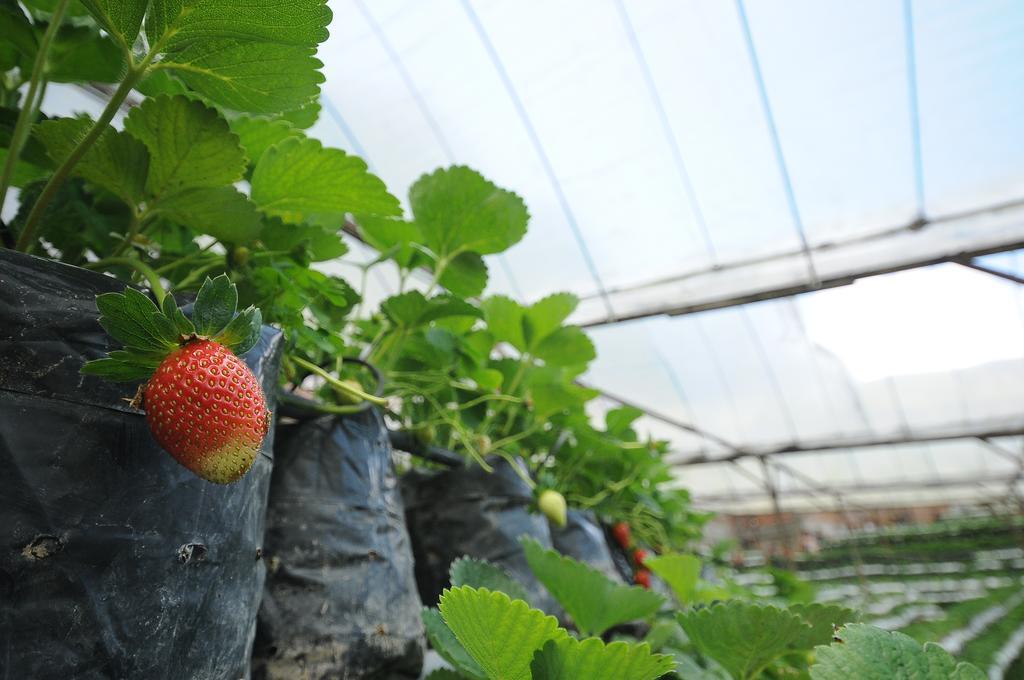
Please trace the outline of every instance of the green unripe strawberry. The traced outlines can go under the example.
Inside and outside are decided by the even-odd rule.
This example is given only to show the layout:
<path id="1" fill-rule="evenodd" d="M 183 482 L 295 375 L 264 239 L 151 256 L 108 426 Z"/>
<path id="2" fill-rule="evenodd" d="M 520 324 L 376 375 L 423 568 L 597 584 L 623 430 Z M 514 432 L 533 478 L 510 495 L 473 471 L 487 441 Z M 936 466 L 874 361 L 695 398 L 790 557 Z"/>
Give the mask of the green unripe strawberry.
<path id="1" fill-rule="evenodd" d="M 550 489 L 542 491 L 538 500 L 539 508 L 549 521 L 560 528 L 566 526 L 567 520 L 567 504 L 563 495 L 556 491 Z"/>

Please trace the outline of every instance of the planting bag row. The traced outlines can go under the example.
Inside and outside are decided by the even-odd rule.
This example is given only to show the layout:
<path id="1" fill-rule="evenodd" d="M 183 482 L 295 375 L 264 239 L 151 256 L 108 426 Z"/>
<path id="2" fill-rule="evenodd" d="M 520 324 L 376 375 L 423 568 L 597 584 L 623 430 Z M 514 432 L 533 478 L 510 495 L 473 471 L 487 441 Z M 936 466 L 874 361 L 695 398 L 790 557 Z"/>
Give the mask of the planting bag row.
<path id="1" fill-rule="evenodd" d="M 449 585 L 449 567 L 452 561 L 464 555 L 485 559 L 502 567 L 526 587 L 531 604 L 555 615 L 561 613 L 557 603 L 533 575 L 518 539 L 524 535 L 534 538 L 547 548 L 553 547 L 547 519 L 530 511 L 532 491 L 507 460 L 495 457 L 488 460 L 495 470 L 490 474 L 477 464 L 469 464 L 442 471 L 413 470 L 402 477 L 402 491 L 406 504 L 406 516 L 415 556 L 416 579 L 424 605 L 434 605 L 445 587 Z"/>
<path id="2" fill-rule="evenodd" d="M 270 569 L 258 627 L 253 677 L 279 680 L 333 678 L 419 678 L 425 643 L 410 546 L 387 430 L 378 411 L 369 409 L 354 415 L 323 417 L 279 428 L 269 502 L 265 546 Z"/>
<path id="3" fill-rule="evenodd" d="M 272 462 L 273 426 L 251 470 L 238 482 L 224 487 L 200 479 L 174 461 L 153 441 L 142 413 L 128 406 L 136 386 L 112 383 L 78 374 L 82 364 L 114 348 L 97 322 L 95 294 L 123 290 L 123 283 L 96 273 L 0 249 L 0 470 L 0 677 L 4 680 L 124 678 L 233 680 L 247 675 L 264 572 L 261 552 L 265 503 Z M 281 334 L 266 327 L 259 342 L 244 358 L 259 379 L 273 410 L 281 345 Z"/>

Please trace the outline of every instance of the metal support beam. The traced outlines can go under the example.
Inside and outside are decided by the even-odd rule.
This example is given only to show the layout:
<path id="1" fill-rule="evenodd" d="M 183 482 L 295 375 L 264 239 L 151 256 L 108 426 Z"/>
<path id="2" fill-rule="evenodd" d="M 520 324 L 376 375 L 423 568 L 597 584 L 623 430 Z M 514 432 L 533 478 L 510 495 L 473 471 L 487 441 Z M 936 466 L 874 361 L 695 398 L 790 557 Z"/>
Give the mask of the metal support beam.
<path id="1" fill-rule="evenodd" d="M 604 298 L 585 297 L 573 318 L 574 323 L 589 327 L 662 315 L 680 315 L 733 306 L 851 284 L 858 279 L 943 263 L 970 261 L 980 256 L 1024 248 L 1024 198 L 940 217 L 921 219 L 862 237 L 814 245 L 809 251 L 814 260 L 818 281 L 810 280 L 801 266 L 807 253 L 802 249 L 719 265 L 715 267 L 606 291 L 606 295 L 616 310 L 615 318 L 610 318 L 603 310 Z"/>
<path id="2" fill-rule="evenodd" d="M 1024 278 L 1016 275 L 983 265 L 972 259 L 962 259 L 954 261 L 959 265 L 1000 278 L 1019 284 L 1024 284 Z"/>
<path id="3" fill-rule="evenodd" d="M 944 430 L 935 430 L 890 436 L 873 436 L 835 438 L 817 442 L 813 441 L 799 442 L 764 448 L 750 449 L 738 447 L 730 454 L 716 458 L 688 452 L 679 452 L 666 455 L 666 462 L 680 466 L 722 463 L 749 457 L 759 458 L 787 454 L 815 453 L 881 446 L 888 446 L 962 439 L 986 439 L 1024 435 L 1024 423 L 996 426 L 990 425 Z"/>

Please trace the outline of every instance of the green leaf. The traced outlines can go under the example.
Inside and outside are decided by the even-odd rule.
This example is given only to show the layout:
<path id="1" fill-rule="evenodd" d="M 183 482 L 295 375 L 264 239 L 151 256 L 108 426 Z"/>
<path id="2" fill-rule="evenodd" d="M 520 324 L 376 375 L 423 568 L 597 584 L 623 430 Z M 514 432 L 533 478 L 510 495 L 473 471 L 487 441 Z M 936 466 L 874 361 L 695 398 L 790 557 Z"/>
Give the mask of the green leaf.
<path id="1" fill-rule="evenodd" d="M 142 368 L 154 370 L 162 363 L 166 356 L 163 352 L 147 352 L 131 349 L 117 350 L 109 352 L 108 357 L 111 359 Z"/>
<path id="2" fill-rule="evenodd" d="M 645 414 L 643 411 L 634 407 L 624 406 L 607 411 L 605 415 L 605 424 L 608 434 L 620 438 L 627 435 L 634 422 Z"/>
<path id="3" fill-rule="evenodd" d="M 131 49 L 139 33 L 149 0 L 82 0 L 82 2 L 103 29 L 115 37 L 125 50 Z"/>
<path id="4" fill-rule="evenodd" d="M 11 185 L 15 187 L 20 187 L 45 177 L 49 174 L 47 170 L 28 162 L 22 157 L 15 165 L 13 175 L 11 181 Z M 0 165 L 3 165 L 6 161 L 8 153 L 8 149 L 4 148 L 0 148 Z"/>
<path id="5" fill-rule="evenodd" d="M 439 610 L 432 608 L 423 608 L 421 615 L 427 636 L 431 646 L 440 656 L 458 670 L 462 675 L 475 680 L 485 680 L 487 676 L 477 663 L 462 646 L 445 623 Z"/>
<path id="6" fill-rule="evenodd" d="M 662 596 L 638 586 L 626 586 L 613 581 L 596 569 L 551 550 L 546 550 L 534 539 L 523 536 L 521 540 L 529 566 L 538 579 L 566 610 L 582 633 L 599 635 L 615 625 L 639 619 L 644 619 L 655 614 L 665 601 Z"/>
<path id="7" fill-rule="evenodd" d="M 46 75 L 51 82 L 69 83 L 87 81 L 110 83 L 118 82 L 123 76 L 127 67 L 124 51 L 115 41 L 108 37 L 100 35 L 94 28 L 82 26 L 62 26 L 55 37 L 48 56 Z"/>
<path id="8" fill-rule="evenodd" d="M 695 596 L 701 570 L 701 561 L 695 555 L 671 554 L 646 558 L 645 566 L 669 585 L 680 604 L 686 605 L 692 602 Z"/>
<path id="9" fill-rule="evenodd" d="M 33 25 L 17 5 L 10 6 L 0 6 L 0 40 L 13 46 L 27 60 L 34 60 L 38 47 L 38 36 Z"/>
<path id="10" fill-rule="evenodd" d="M 190 95 L 191 92 L 185 84 L 169 71 L 165 70 L 150 71 L 137 85 L 135 89 L 148 97 L 155 97 L 161 95 Z"/>
<path id="11" fill-rule="evenodd" d="M 266 150 L 287 138 L 303 136 L 301 131 L 297 129 L 288 121 L 279 119 L 271 119 L 240 116 L 230 122 L 231 131 L 237 134 L 249 160 L 250 164 L 255 165 Z"/>
<path id="12" fill-rule="evenodd" d="M 129 135 L 109 127 L 75 165 L 73 173 L 110 191 L 132 205 L 139 203 L 144 197 L 143 188 L 149 162 L 149 155 L 145 147 Z M 34 127 L 34 134 L 42 143 L 55 162 L 61 163 L 69 156 L 94 123 L 86 118 L 60 118 L 41 122 Z"/>
<path id="13" fill-rule="evenodd" d="M 226 346 L 239 356 L 243 355 L 257 343 L 260 337 L 262 324 L 262 312 L 257 308 L 250 306 L 235 316 L 224 329 L 214 336 L 213 340 Z"/>
<path id="14" fill-rule="evenodd" d="M 420 264 L 426 264 L 427 256 L 412 246 L 422 240 L 422 236 L 417 225 L 400 218 L 371 215 L 359 215 L 356 219 L 361 234 L 367 243 L 382 253 L 387 253 L 401 268 L 410 269 Z"/>
<path id="15" fill-rule="evenodd" d="M 898 632 L 889 632 L 864 624 L 851 624 L 839 631 L 838 636 L 842 642 L 816 648 L 817 662 L 809 669 L 812 680 L 848 680 L 854 678 L 858 680 L 984 680 L 988 677 L 974 665 L 958 661 L 934 642 L 923 645 L 908 636 Z"/>
<path id="16" fill-rule="evenodd" d="M 532 349 L 532 354 L 549 365 L 558 366 L 570 366 L 587 364 L 596 358 L 596 350 L 591 340 L 580 328 L 573 326 L 567 326 L 558 329 L 546 337 Z"/>
<path id="17" fill-rule="evenodd" d="M 465 251 L 449 262 L 439 279 L 439 283 L 455 295 L 466 298 L 478 296 L 483 293 L 488 281 L 488 269 L 482 257 L 478 254 Z"/>
<path id="18" fill-rule="evenodd" d="M 263 228 L 261 218 L 254 205 L 247 197 L 232 186 L 187 189 L 175 192 L 153 203 L 154 212 L 175 223 L 186 226 L 199 233 L 207 234 L 223 242 L 238 244 L 250 242 L 259 236 Z"/>
<path id="19" fill-rule="evenodd" d="M 465 680 L 466 676 L 447 668 L 437 668 L 430 673 L 426 678 L 426 680 Z"/>
<path id="20" fill-rule="evenodd" d="M 212 337 L 218 334 L 233 318 L 237 305 L 237 289 L 225 273 L 213 279 L 207 278 L 199 291 L 193 308 L 192 321 L 198 334 L 205 337 Z"/>
<path id="21" fill-rule="evenodd" d="M 194 41 L 204 41 L 217 38 L 231 38 L 235 40 L 311 46 L 323 41 L 328 37 L 327 26 L 332 18 L 324 0 L 262 0 L 257 3 L 238 0 L 152 0 L 146 22 L 146 35 L 152 44 L 166 35 L 169 28 L 175 29 L 165 42 L 169 50 Z"/>
<path id="22" fill-rule="evenodd" d="M 321 109 L 321 105 L 317 99 L 313 99 L 300 107 L 287 111 L 282 112 L 280 115 L 282 119 L 287 121 L 300 130 L 306 130 L 312 127 L 318 121 Z"/>
<path id="23" fill-rule="evenodd" d="M 446 295 L 440 295 L 427 299 L 419 291 L 410 291 L 405 293 L 389 297 L 381 303 L 381 310 L 392 322 L 398 326 L 409 328 L 428 323 L 434 320 L 452 316 L 465 316 L 480 317 L 480 310 L 461 299 Z"/>
<path id="24" fill-rule="evenodd" d="M 523 600 L 512 600 L 503 593 L 463 586 L 446 590 L 442 593 L 439 606 L 443 619 L 464 648 L 480 666 L 491 680 L 529 680 L 531 663 L 534 653 L 550 640 L 559 640 L 568 637 L 567 631 L 558 627 L 556 619 L 530 607 Z"/>
<path id="25" fill-rule="evenodd" d="M 335 259 L 348 252 L 348 247 L 337 228 L 324 227 L 317 225 L 299 225 L 285 224 L 278 217 L 266 220 L 261 235 L 261 239 L 269 250 L 290 251 L 303 244 L 309 260 L 314 262 Z"/>
<path id="26" fill-rule="evenodd" d="M 453 561 L 449 567 L 451 585 L 455 587 L 468 586 L 506 593 L 511 599 L 519 599 L 529 602 L 529 597 L 524 587 L 505 570 L 485 560 L 468 557 L 464 556 Z"/>
<path id="27" fill-rule="evenodd" d="M 237 136 L 231 133 L 227 123 L 215 109 L 183 96 L 161 96 L 146 100 L 133 109 L 124 122 L 125 130 L 148 147 L 151 157 L 146 189 L 152 195 L 161 197 L 171 192 L 198 187 L 221 187 L 232 184 L 242 178 L 246 167 L 245 156 Z"/>
<path id="28" fill-rule="evenodd" d="M 96 299 L 97 307 L 101 314 L 99 323 L 111 336 L 126 346 L 144 351 L 166 354 L 168 350 L 177 347 L 176 339 L 167 338 L 165 327 L 158 327 L 152 316 L 159 311 L 154 303 L 146 296 L 134 288 L 126 288 L 124 294 L 114 293 L 100 294 Z"/>
<path id="29" fill-rule="evenodd" d="M 368 172 L 365 162 L 338 149 L 323 148 L 318 140 L 303 138 L 289 138 L 268 149 L 261 157 L 252 175 L 252 198 L 263 212 L 294 224 L 307 222 L 339 229 L 348 212 L 384 215 L 401 215 L 401 209 L 397 200 L 389 193 L 381 180 Z"/>
<path id="30" fill-rule="evenodd" d="M 802 641 L 811 633 L 811 627 L 796 614 L 776 607 L 734 600 L 704 608 L 687 611 L 678 615 L 679 622 L 695 647 L 704 655 L 715 660 L 730 672 L 736 680 L 745 680 L 756 677 L 767 664 L 795 648 L 795 643 Z"/>
<path id="31" fill-rule="evenodd" d="M 859 621 L 861 615 L 855 610 L 834 604 L 814 603 L 792 604 L 788 607 L 789 611 L 798 615 L 813 628 L 806 637 L 796 642 L 794 647 L 809 649 L 819 645 L 826 645 L 830 643 L 836 629 L 846 624 Z"/>
<path id="32" fill-rule="evenodd" d="M 520 351 L 525 351 L 527 346 L 523 332 L 523 319 L 525 312 L 524 308 L 515 301 L 508 297 L 499 295 L 487 298 L 481 304 L 488 329 L 494 337 L 496 341 L 508 343 Z"/>
<path id="33" fill-rule="evenodd" d="M 565 638 L 558 641 L 550 641 L 535 655 L 531 664 L 532 680 L 576 680 L 585 678 L 589 680 L 655 680 L 674 670 L 674 664 L 671 657 L 664 655 L 654 655 L 647 644 L 629 644 L 620 640 L 607 645 L 598 638 L 591 638 L 580 641 L 572 638 Z"/>
<path id="34" fill-rule="evenodd" d="M 578 298 L 570 293 L 557 293 L 548 296 L 538 301 L 525 310 L 523 322 L 523 331 L 527 346 L 531 349 L 560 328 L 565 319 L 574 311 L 579 302 Z"/>
<path id="35" fill-rule="evenodd" d="M 165 295 L 162 305 L 162 313 L 169 319 L 173 321 L 178 333 L 182 336 L 188 336 L 195 333 L 195 328 L 192 323 L 177 306 L 172 295 Z"/>
<path id="36" fill-rule="evenodd" d="M 470 168 L 462 166 L 455 166 L 420 177 L 411 188 L 409 198 L 415 220 L 424 236 L 424 244 L 442 259 L 463 250 L 487 255 L 502 252 L 521 240 L 526 232 L 529 215 L 524 202 L 516 194 L 498 187 Z"/>
<path id="37" fill-rule="evenodd" d="M 80 370 L 81 374 L 98 376 L 116 382 L 134 382 L 148 379 L 152 374 L 152 370 L 141 366 L 124 362 L 109 358 L 103 358 L 87 362 Z"/>
<path id="38" fill-rule="evenodd" d="M 319 85 L 324 79 L 319 70 L 324 65 L 314 56 L 315 48 L 307 47 L 225 39 L 213 39 L 190 43 L 181 49 L 169 54 L 154 69 L 170 69 L 177 78 L 212 102 L 225 108 L 244 112 L 271 114 L 289 110 L 307 103 L 319 94 Z"/>

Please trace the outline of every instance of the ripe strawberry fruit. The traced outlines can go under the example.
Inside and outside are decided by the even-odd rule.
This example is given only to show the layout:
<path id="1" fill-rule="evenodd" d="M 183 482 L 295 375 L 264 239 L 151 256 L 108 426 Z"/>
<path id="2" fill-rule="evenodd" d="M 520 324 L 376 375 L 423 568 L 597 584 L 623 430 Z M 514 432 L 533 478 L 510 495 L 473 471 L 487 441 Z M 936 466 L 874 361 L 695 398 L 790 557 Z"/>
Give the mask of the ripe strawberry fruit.
<path id="1" fill-rule="evenodd" d="M 648 589 L 650 588 L 650 571 L 646 569 L 638 569 L 633 577 L 636 584 Z"/>
<path id="2" fill-rule="evenodd" d="M 141 292 L 129 287 L 124 294 L 109 293 L 97 297 L 97 305 L 101 313 L 100 324 L 126 348 L 110 352 L 107 358 L 86 363 L 81 372 L 123 381 L 148 379 L 142 391 L 142 404 L 146 412 L 146 419 L 157 442 L 184 466 L 206 480 L 224 484 L 238 480 L 251 467 L 269 427 L 270 417 L 261 385 L 246 364 L 235 355 L 248 351 L 260 337 L 261 311 L 251 307 L 236 315 L 237 291 L 225 275 L 212 279 L 208 278 L 200 290 L 190 321 L 177 307 L 170 295 L 164 298 L 160 309 Z"/>
<path id="3" fill-rule="evenodd" d="M 617 542 L 623 550 L 628 550 L 631 545 L 631 533 L 629 525 L 625 521 L 621 521 L 612 526 L 612 534 Z"/>
<path id="4" fill-rule="evenodd" d="M 646 550 L 637 548 L 634 552 L 633 555 L 634 564 L 639 567 L 643 567 L 648 554 Z"/>

